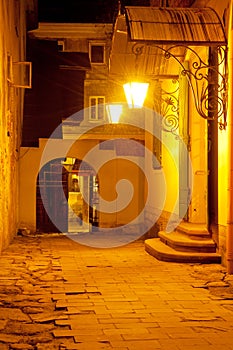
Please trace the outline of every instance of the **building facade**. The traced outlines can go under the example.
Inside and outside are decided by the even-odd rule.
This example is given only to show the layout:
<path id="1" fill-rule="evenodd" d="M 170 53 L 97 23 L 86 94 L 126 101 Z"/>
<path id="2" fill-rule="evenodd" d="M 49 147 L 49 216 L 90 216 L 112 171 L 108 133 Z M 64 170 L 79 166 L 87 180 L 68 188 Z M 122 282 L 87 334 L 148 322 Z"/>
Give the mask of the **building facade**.
<path id="1" fill-rule="evenodd" d="M 166 186 L 166 194 L 162 194 L 162 203 L 158 203 L 150 196 L 143 219 L 147 224 L 146 238 L 152 238 L 146 241 L 147 250 L 157 257 L 166 260 L 191 261 L 192 256 L 198 261 L 206 262 L 209 258 L 227 265 L 231 255 L 231 215 L 231 191 L 229 185 L 231 178 L 231 162 L 226 155 L 231 151 L 231 86 L 231 36 L 230 27 L 231 1 L 155 1 L 149 5 L 166 9 L 194 9 L 203 11 L 209 7 L 213 10 L 209 15 L 214 22 L 212 32 L 202 38 L 200 33 L 178 50 L 186 34 L 183 23 L 179 28 L 182 37 L 176 41 L 177 50 L 175 54 L 169 51 L 172 41 L 169 33 L 160 43 L 159 52 L 152 44 L 154 38 L 139 41 L 145 46 L 150 41 L 145 53 L 141 55 L 132 51 L 133 42 L 138 40 L 137 36 L 129 25 L 134 10 L 123 9 L 116 20 L 123 20 L 119 27 L 108 24 L 83 24 L 69 25 L 41 24 L 37 30 L 30 32 L 31 40 L 48 42 L 59 52 L 70 54 L 68 61 L 56 61 L 60 72 L 70 72 L 70 77 L 82 75 L 81 80 L 70 85 L 67 81 L 67 75 L 62 76 L 65 89 L 79 90 L 79 105 L 73 105 L 64 98 L 64 87 L 60 92 L 60 99 L 56 98 L 57 111 L 46 111 L 42 109 L 38 119 L 38 126 L 44 115 L 46 120 L 56 120 L 49 130 L 59 132 L 52 136 L 68 143 L 82 134 L 82 140 L 72 148 L 66 156 L 66 165 L 73 169 L 73 180 L 80 175 L 74 168 L 75 159 L 81 159 L 94 147 L 110 152 L 116 157 L 116 145 L 104 145 L 104 141 L 111 139 L 112 135 L 139 141 L 149 149 L 156 159 L 151 162 L 149 155 L 145 157 L 144 168 L 147 175 L 152 181 L 152 188 L 155 194 L 162 177 Z M 20 215 L 21 225 L 37 231 L 36 186 L 41 159 L 49 134 L 39 132 L 33 140 L 28 140 L 21 149 L 21 169 L 20 182 L 21 194 Z M 145 103 L 143 132 L 133 131 L 127 120 L 132 113 L 136 119 L 141 118 L 139 110 L 133 112 L 128 109 L 121 119 L 121 124 L 127 123 L 126 129 L 109 125 L 108 113 L 101 106 L 110 103 L 126 103 L 122 86 L 136 68 L 151 83 Z M 199 111 L 200 97 L 191 90 L 198 79 L 192 75 L 191 84 L 182 72 L 195 65 L 198 59 L 205 63 L 202 73 L 208 77 L 206 104 L 211 105 L 210 95 L 215 102 L 221 94 L 227 109 L 218 119 L 210 109 L 206 117 L 201 116 Z M 126 213 L 124 220 L 116 219 L 116 213 L 108 215 L 108 220 L 99 210 L 98 217 L 104 227 L 126 224 L 128 219 Z M 135 180 L 138 203 L 146 203 L 146 188 L 144 180 L 138 181 L 138 175 Z M 107 179 L 103 176 L 97 186 L 107 200 L 111 201 L 111 188 Z M 162 116 L 162 122 L 166 122 L 154 138 L 153 130 L 159 130 L 152 117 L 144 118 L 148 110 Z M 221 74 L 225 85 L 229 78 L 228 86 L 217 92 L 213 85 L 218 85 Z M 81 57 L 71 60 L 72 52 L 85 54 L 85 63 L 81 63 Z M 89 179 L 77 179 L 87 183 L 95 182 L 96 178 L 89 174 Z M 136 35 L 135 39 L 126 40 L 129 30 Z M 120 44 L 115 41 L 117 35 L 124 36 Z M 165 245 L 167 249 L 173 249 L 169 253 L 160 251 Z M 30 179 L 26 183 L 23 178 L 30 172 Z M 108 170 L 110 179 L 114 174 L 110 166 Z M 212 66 L 217 67 L 217 77 L 213 73 Z M 58 71 L 49 81 L 56 80 Z M 95 215 L 89 211 L 93 223 Z M 164 60 L 162 53 L 167 53 L 167 59 Z M 170 222 L 172 230 L 166 228 Z M 203 87 L 201 82 L 199 87 L 202 92 Z M 28 120 L 33 113 L 29 111 Z M 143 15 L 140 7 L 139 16 Z M 47 99 L 43 106 L 48 106 Z M 60 123 L 62 128 L 56 129 Z M 228 105 L 226 97 L 228 91 Z M 206 257 L 200 258 L 206 253 Z"/>
<path id="2" fill-rule="evenodd" d="M 37 24 L 37 10 L 36 1 L 15 1 L 0 1 L 0 24 L 1 28 L 0 43 L 0 87 L 1 91 L 0 124 L 0 130 L 1 134 L 0 141 L 1 176 L 0 199 L 0 251 L 7 246 L 17 232 L 20 223 L 19 214 L 19 158 L 21 142 L 23 118 L 24 94 L 25 88 L 30 88 L 30 63 L 26 62 L 26 31 L 35 28 Z"/>
<path id="3" fill-rule="evenodd" d="M 225 203 L 232 203 L 227 182 L 231 177 L 230 165 L 227 161 L 227 155 L 232 146 L 227 141 L 230 127 L 227 121 L 231 113 L 227 108 L 227 90 L 228 70 L 231 71 L 227 50 L 229 46 L 229 2 L 203 1 L 167 1 L 163 8 L 134 7 L 129 6 L 118 16 L 114 31 L 110 73 L 123 84 L 124 80 L 135 78 L 139 81 L 149 82 L 149 91 L 144 105 L 157 112 L 162 116 L 161 125 L 161 134 L 157 136 L 161 143 L 160 151 L 154 148 L 153 143 L 147 137 L 145 142 L 160 159 L 161 165 L 160 170 L 149 166 L 148 170 L 154 181 L 160 172 L 164 174 L 167 192 L 160 217 L 150 233 L 154 238 L 146 241 L 146 249 L 157 258 L 175 261 L 221 261 L 225 266 L 232 254 L 228 251 L 229 241 L 229 227 Z M 147 209 L 145 219 L 153 222 L 157 208 L 154 200 Z M 205 23 L 204 14 L 211 7 L 209 20 Z M 199 27 L 196 17 L 200 12 L 203 16 Z M 181 149 L 181 143 L 185 144 L 186 152 Z M 152 123 L 147 130 L 154 130 Z M 152 6 L 162 6 L 157 3 L 153 2 Z M 186 19 L 181 21 L 182 12 Z M 212 30 L 207 28 L 211 22 Z M 172 29 L 174 21 L 177 25 Z M 190 14 L 193 20 L 188 20 Z M 203 27 L 207 30 L 204 34 Z M 193 29 L 191 23 L 195 23 Z"/>

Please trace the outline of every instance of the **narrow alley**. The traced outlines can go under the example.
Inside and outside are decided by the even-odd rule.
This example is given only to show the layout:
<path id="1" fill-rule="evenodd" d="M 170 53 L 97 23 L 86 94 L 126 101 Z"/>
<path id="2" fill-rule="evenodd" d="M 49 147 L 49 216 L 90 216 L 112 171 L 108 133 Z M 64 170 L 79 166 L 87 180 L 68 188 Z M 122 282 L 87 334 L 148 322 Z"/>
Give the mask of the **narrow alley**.
<path id="1" fill-rule="evenodd" d="M 157 260 L 145 252 L 143 241 L 138 241 L 122 247 L 107 249 L 99 249 L 83 246 L 62 235 L 56 234 L 44 234 L 32 236 L 17 236 L 12 243 L 0 256 L 0 350 L 70 350 L 81 349 L 152 350 L 157 349 L 170 350 L 187 349 L 210 350 L 233 350 L 232 338 L 233 328 L 233 294 L 232 290 L 233 277 L 227 274 L 224 267 L 220 265 L 207 265 L 168 263 Z"/>

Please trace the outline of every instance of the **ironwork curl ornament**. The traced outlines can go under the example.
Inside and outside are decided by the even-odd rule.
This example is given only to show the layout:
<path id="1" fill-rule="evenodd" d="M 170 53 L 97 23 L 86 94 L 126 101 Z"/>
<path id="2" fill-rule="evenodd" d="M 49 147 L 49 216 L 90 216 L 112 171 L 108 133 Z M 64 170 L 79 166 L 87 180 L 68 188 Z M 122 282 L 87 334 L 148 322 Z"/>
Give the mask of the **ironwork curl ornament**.
<path id="1" fill-rule="evenodd" d="M 217 63 L 212 65 L 203 61 L 196 51 L 189 47 L 182 45 L 177 45 L 166 49 L 156 46 L 158 48 L 164 51 L 164 55 L 165 59 L 173 58 L 178 62 L 182 69 L 181 74 L 187 77 L 192 93 L 196 110 L 201 117 L 208 120 L 212 120 L 219 119 L 219 128 L 222 130 L 226 128 L 227 92 L 227 85 L 226 62 L 227 48 L 220 46 L 215 48 L 218 59 Z M 183 47 L 186 51 L 189 50 L 194 58 L 196 60 L 192 62 L 190 69 L 186 69 L 180 60 L 175 55 L 172 51 L 179 47 Z M 210 89 L 212 90 L 210 94 Z"/>
<path id="2" fill-rule="evenodd" d="M 143 50 L 145 46 L 146 45 L 142 44 L 144 45 L 136 43 L 132 46 L 132 53 L 136 55 L 137 56 L 143 54 Z"/>
<path id="3" fill-rule="evenodd" d="M 193 97 L 195 107 L 199 115 L 206 120 L 218 120 L 220 130 L 225 129 L 227 124 L 226 118 L 227 106 L 227 58 L 227 47 L 221 46 L 215 47 L 217 57 L 217 61 L 213 63 L 209 62 L 204 62 L 197 52 L 191 47 L 181 44 L 168 47 L 162 47 L 150 42 L 148 43 L 137 43 L 132 46 L 132 51 L 136 57 L 136 72 L 138 69 L 138 59 L 143 52 L 145 47 L 153 47 L 163 51 L 164 53 L 164 58 L 168 60 L 172 58 L 178 63 L 181 68 L 180 74 L 187 77 L 188 81 Z M 186 54 L 189 52 L 192 56 L 192 61 L 188 70 L 184 64 L 180 56 L 176 56 L 177 49 L 181 49 Z"/>
<path id="4" fill-rule="evenodd" d="M 178 87 L 177 90 L 173 92 L 167 92 L 163 90 L 162 91 L 162 95 L 165 94 L 171 96 L 169 97 L 162 98 L 162 109 L 161 113 L 163 117 L 163 128 L 165 131 L 169 131 L 174 132 L 178 129 L 179 125 L 179 110 L 178 99 L 175 95 L 176 91 L 177 93 Z"/>
<path id="5" fill-rule="evenodd" d="M 161 87 L 158 95 L 157 91 L 154 96 L 154 107 L 157 112 L 163 117 L 162 122 L 162 127 L 164 131 L 171 132 L 175 134 L 179 126 L 179 103 L 178 96 L 179 88 L 179 84 L 178 80 L 174 80 L 170 81 L 176 86 L 170 91 L 165 90 Z"/>

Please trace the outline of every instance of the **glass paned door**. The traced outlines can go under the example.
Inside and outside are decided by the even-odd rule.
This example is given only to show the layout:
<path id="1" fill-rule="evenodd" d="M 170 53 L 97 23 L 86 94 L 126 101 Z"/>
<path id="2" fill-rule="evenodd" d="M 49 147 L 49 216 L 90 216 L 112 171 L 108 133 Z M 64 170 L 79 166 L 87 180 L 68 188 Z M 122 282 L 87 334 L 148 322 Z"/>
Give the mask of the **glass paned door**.
<path id="1" fill-rule="evenodd" d="M 78 233 L 79 232 L 89 232 L 90 228 L 89 219 L 89 204 L 84 200 L 89 198 L 89 176 L 83 176 L 71 173 L 69 176 L 69 181 L 68 204 L 68 232 Z"/>

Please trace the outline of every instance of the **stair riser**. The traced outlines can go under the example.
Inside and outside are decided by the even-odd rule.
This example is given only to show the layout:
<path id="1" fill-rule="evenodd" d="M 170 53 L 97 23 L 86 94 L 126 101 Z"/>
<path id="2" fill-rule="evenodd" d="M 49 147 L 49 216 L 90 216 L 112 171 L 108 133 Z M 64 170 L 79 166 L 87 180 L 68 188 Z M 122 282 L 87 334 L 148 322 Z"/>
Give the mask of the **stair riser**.
<path id="1" fill-rule="evenodd" d="M 209 264 L 211 263 L 216 264 L 220 264 L 221 262 L 221 258 L 219 257 L 199 257 L 181 256 L 171 255 L 164 253 L 158 252 L 146 244 L 145 247 L 146 252 L 148 253 L 159 260 L 168 262 L 187 263 L 196 263 Z"/>
<path id="2" fill-rule="evenodd" d="M 212 236 L 207 232 L 192 232 L 186 231 L 182 229 L 176 228 L 176 231 L 186 235 L 190 237 L 196 237 L 196 239 L 203 238 L 209 238 Z"/>
<path id="3" fill-rule="evenodd" d="M 216 251 L 216 247 L 214 246 L 201 246 L 201 247 L 194 244 L 193 246 L 181 245 L 177 242 L 172 242 L 167 240 L 162 237 L 160 237 L 160 240 L 165 244 L 169 246 L 178 251 L 189 252 L 196 252 L 211 253 L 215 253 Z"/>

